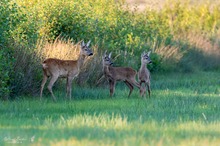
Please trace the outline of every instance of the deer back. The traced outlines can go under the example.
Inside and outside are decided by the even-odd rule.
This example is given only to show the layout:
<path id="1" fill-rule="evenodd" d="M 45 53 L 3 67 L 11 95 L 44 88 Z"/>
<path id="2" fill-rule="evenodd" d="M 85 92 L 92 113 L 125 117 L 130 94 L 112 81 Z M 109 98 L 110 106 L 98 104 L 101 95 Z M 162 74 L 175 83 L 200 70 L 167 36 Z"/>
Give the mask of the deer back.
<path id="1" fill-rule="evenodd" d="M 115 80 L 126 80 L 130 78 L 134 78 L 132 77 L 136 76 L 136 71 L 129 67 L 115 67 L 109 66 L 108 69 L 108 71 L 105 71 L 105 74 L 109 77 Z"/>
<path id="2" fill-rule="evenodd" d="M 53 76 L 51 75 L 65 77 L 70 76 L 74 76 L 79 73 L 78 72 L 77 61 L 73 60 L 62 60 L 54 58 L 50 58 L 46 59 L 43 63 L 43 69 L 46 74 L 48 75 L 46 76 Z"/>

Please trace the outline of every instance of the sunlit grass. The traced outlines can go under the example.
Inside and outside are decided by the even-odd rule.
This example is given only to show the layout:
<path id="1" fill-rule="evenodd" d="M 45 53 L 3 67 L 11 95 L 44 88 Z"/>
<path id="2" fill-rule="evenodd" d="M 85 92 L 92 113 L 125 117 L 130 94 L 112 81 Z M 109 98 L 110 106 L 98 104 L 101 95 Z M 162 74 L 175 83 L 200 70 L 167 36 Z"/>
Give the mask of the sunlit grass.
<path id="1" fill-rule="evenodd" d="M 31 97 L 19 98 L 17 100 L 0 103 L 1 110 L 0 127 L 0 143 L 4 145 L 18 144 L 27 145 L 153 145 L 214 145 L 218 145 L 220 141 L 220 131 L 218 127 L 220 127 L 219 106 L 220 102 L 219 95 L 219 80 L 216 78 L 219 72 L 200 72 L 196 74 L 176 74 L 156 75 L 152 74 L 152 99 L 143 99 L 139 97 L 139 93 L 136 88 L 131 97 L 127 98 L 129 90 L 124 85 L 120 84 L 116 87 L 116 93 L 111 99 L 109 96 L 109 91 L 107 87 L 97 88 L 82 88 L 73 86 L 73 94 L 75 98 L 71 101 L 65 99 L 65 95 L 62 90 L 56 91 L 58 98 L 58 102 L 54 103 L 49 95 L 45 96 L 41 102 L 36 98 Z"/>

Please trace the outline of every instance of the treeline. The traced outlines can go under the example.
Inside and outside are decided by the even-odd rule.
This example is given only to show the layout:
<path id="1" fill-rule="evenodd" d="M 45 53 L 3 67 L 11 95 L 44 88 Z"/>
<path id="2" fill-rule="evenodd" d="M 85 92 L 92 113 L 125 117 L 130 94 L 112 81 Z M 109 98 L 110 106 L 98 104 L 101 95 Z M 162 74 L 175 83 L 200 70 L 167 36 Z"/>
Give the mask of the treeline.
<path id="1" fill-rule="evenodd" d="M 2 0 L 0 3 L 0 51 L 0 91 L 0 98 L 6 98 L 16 95 L 38 93 L 40 84 L 42 79 L 41 62 L 45 57 L 42 53 L 42 49 L 51 44 L 55 46 L 59 39 L 65 44 L 71 43 L 75 44 L 82 40 L 86 41 L 91 40 L 93 46 L 97 53 L 90 62 L 77 80 L 77 84 L 84 84 L 85 82 L 92 85 L 101 76 L 101 61 L 100 54 L 105 50 L 112 51 L 115 58 L 116 65 L 132 66 L 137 70 L 140 64 L 140 54 L 145 50 L 152 50 L 152 57 L 153 63 L 150 67 L 151 71 L 187 71 L 219 69 L 220 53 L 220 4 L 211 7 L 208 2 L 194 7 L 187 2 L 182 2 L 174 0 L 168 1 L 166 5 L 160 10 L 147 10 L 141 13 L 135 10 L 131 10 L 121 1 L 115 2 L 115 0 L 66 0 L 48 0 L 44 1 L 36 0 Z"/>

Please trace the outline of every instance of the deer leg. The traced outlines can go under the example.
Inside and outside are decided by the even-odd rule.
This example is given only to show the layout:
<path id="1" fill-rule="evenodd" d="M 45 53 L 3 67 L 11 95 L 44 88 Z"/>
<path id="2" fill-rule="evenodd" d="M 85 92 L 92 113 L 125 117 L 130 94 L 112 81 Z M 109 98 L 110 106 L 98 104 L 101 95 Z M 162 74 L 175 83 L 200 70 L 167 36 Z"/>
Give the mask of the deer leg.
<path id="1" fill-rule="evenodd" d="M 142 97 L 146 95 L 146 82 L 144 81 L 140 81 L 140 94 Z M 143 86 L 142 84 L 143 82 Z"/>
<path id="2" fill-rule="evenodd" d="M 150 98 L 150 92 L 151 94 L 150 87 L 150 83 L 148 81 L 147 85 L 149 98 Z"/>
<path id="3" fill-rule="evenodd" d="M 70 78 L 67 78 L 67 96 L 69 96 L 70 101 L 71 99 L 71 97 L 72 93 L 71 95 L 72 91 L 72 80 L 74 79 Z"/>
<path id="4" fill-rule="evenodd" d="M 67 76 L 66 81 L 66 97 L 68 97 L 69 89 L 68 84 L 69 80 Z"/>
<path id="5" fill-rule="evenodd" d="M 133 78 L 132 79 L 128 79 L 127 81 L 134 86 L 135 86 L 140 89 L 141 87 L 139 83 Z"/>
<path id="6" fill-rule="evenodd" d="M 132 84 L 131 85 L 128 81 L 124 81 L 127 86 L 129 87 L 130 91 L 128 96 L 129 98 L 134 88 Z"/>
<path id="7" fill-rule="evenodd" d="M 147 84 L 148 83 L 144 82 L 143 92 L 143 96 L 146 97 L 146 88 Z"/>
<path id="8" fill-rule="evenodd" d="M 44 87 L 46 82 L 48 78 L 45 74 L 43 77 L 43 78 L 41 86 L 40 95 L 40 100 L 41 100 Z"/>
<path id="9" fill-rule="evenodd" d="M 115 89 L 115 81 L 111 80 L 109 80 L 110 88 L 110 96 L 111 98 L 114 93 Z"/>
<path id="10" fill-rule="evenodd" d="M 140 81 L 140 96 L 143 96 L 143 92 L 142 83 L 144 82 Z"/>
<path id="11" fill-rule="evenodd" d="M 48 85 L 48 89 L 50 92 L 52 96 L 54 101 L 56 101 L 56 98 L 53 93 L 52 88 L 54 84 L 58 78 L 58 76 L 52 76 L 50 81 Z"/>

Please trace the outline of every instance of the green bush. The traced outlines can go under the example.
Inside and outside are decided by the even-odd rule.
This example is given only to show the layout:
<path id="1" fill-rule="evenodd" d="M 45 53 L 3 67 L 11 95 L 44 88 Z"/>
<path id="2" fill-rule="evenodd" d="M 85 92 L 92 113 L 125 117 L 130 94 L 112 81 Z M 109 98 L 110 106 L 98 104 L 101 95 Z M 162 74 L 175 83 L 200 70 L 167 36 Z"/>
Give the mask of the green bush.
<path id="1" fill-rule="evenodd" d="M 10 49 L 6 47 L 7 41 L 10 36 L 9 36 L 8 32 L 10 29 L 10 24 L 9 26 L 10 20 L 8 19 L 11 12 L 10 11 L 9 7 L 8 0 L 4 0 L 0 2 L 0 14 L 1 12 L 0 19 L 0 58 L 0 95 L 0 99 L 8 99 L 11 90 L 10 89 L 10 79 L 9 72 L 13 71 L 12 70 L 12 66 L 13 60 L 11 55 L 11 51 Z"/>
<path id="2" fill-rule="evenodd" d="M 11 68 L 9 67 L 11 67 L 10 63 L 9 63 L 6 55 L 7 55 L 3 49 L 1 49 L 0 52 L 0 75 L 1 73 L 0 80 L 0 99 L 8 99 L 10 93 L 10 89 L 9 82 L 10 81 L 9 72 Z"/>
<path id="3" fill-rule="evenodd" d="M 202 4 L 198 6 L 191 6 L 189 2 L 182 2 L 174 0 L 169 0 L 162 10 L 147 10 L 143 12 L 130 11 L 122 1 L 115 2 L 115 0 L 70 0 L 66 1 L 60 0 L 34 1 L 36 0 L 2 0 L 0 3 L 0 32 L 1 36 L 0 43 L 1 48 L 0 57 L 1 57 L 0 72 L 2 74 L 1 87 L 2 93 L 17 95 L 28 91 L 37 92 L 41 81 L 41 68 L 40 66 L 41 56 L 36 56 L 34 51 L 37 47 L 37 42 L 42 40 L 46 42 L 53 42 L 57 37 L 70 38 L 75 42 L 92 40 L 92 45 L 98 46 L 97 53 L 102 53 L 106 50 L 113 52 L 114 62 L 119 66 L 129 66 L 133 67 L 137 70 L 140 64 L 140 56 L 143 51 L 153 50 L 152 56 L 153 64 L 149 67 L 151 71 L 158 71 L 166 69 L 166 60 L 161 60 L 164 58 L 161 54 L 156 52 L 155 49 L 161 46 L 177 46 L 180 53 L 185 54 L 174 66 L 184 68 L 190 70 L 199 64 L 196 61 L 190 62 L 190 59 L 200 56 L 202 50 L 204 56 L 209 53 L 205 53 L 207 47 L 200 46 L 196 46 L 197 42 L 192 43 L 190 39 L 185 36 L 191 33 L 200 34 L 207 38 L 204 42 L 210 42 L 211 46 L 207 45 L 211 50 L 213 45 L 218 47 L 219 42 L 220 14 L 219 4 L 211 7 L 209 4 Z M 100 59 L 95 59 L 97 60 L 93 72 L 97 76 L 92 76 L 93 80 L 84 79 L 92 84 L 100 74 L 95 72 L 100 65 Z M 211 68 L 208 63 L 204 68 L 202 64 L 198 67 L 203 69 Z M 206 56 L 201 62 L 206 64 Z M 219 68 L 218 63 L 212 68 Z M 190 50 L 184 45 L 190 46 Z M 219 58 L 215 53 L 215 58 Z M 100 55 L 95 56 L 100 58 Z M 219 59 L 214 60 L 219 62 Z M 215 52 L 210 50 L 209 52 Z"/>

